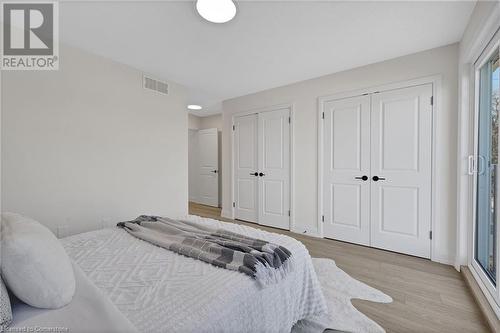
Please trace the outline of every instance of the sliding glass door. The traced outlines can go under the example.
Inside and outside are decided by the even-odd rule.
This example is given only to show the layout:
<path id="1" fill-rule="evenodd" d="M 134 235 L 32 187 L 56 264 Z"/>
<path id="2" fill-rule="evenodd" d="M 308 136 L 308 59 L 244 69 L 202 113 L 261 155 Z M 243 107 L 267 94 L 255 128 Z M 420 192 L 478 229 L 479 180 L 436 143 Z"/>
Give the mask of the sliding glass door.
<path id="1" fill-rule="evenodd" d="M 478 127 L 477 196 L 475 254 L 475 259 L 487 275 L 493 284 L 496 285 L 496 251 L 497 203 L 498 146 L 500 100 L 499 93 L 499 56 L 497 51 L 479 70 L 479 94 Z"/>
<path id="2" fill-rule="evenodd" d="M 476 118 L 475 125 L 476 133 L 474 161 L 475 187 L 475 212 L 472 266 L 481 280 L 490 292 L 491 296 L 498 302 L 499 298 L 499 292 L 497 286 L 498 271 L 499 271 L 497 248 L 498 220 L 500 216 L 500 204 L 499 145 L 500 79 L 499 56 L 498 46 L 494 46 L 476 65 Z"/>

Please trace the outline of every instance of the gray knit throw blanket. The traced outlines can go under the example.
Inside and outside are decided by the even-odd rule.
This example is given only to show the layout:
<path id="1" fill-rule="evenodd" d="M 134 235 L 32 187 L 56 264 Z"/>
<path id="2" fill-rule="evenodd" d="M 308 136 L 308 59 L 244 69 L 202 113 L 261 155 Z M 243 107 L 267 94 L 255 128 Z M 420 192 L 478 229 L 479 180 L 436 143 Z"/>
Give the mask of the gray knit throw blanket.
<path id="1" fill-rule="evenodd" d="M 142 240 L 185 256 L 200 260 L 218 267 L 236 271 L 246 274 L 257 280 L 263 286 L 277 283 L 283 279 L 292 268 L 290 251 L 281 246 L 221 229 L 215 229 L 184 220 L 175 220 L 163 217 L 142 215 L 132 221 L 119 223 L 116 225 L 123 228 L 130 234 Z"/>

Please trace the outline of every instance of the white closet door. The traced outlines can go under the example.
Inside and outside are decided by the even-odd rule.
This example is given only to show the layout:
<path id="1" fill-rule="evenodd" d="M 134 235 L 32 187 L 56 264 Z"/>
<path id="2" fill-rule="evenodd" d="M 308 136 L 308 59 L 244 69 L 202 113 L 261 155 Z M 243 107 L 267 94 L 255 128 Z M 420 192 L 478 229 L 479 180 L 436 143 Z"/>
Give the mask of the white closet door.
<path id="1" fill-rule="evenodd" d="M 257 222 L 258 216 L 258 202 L 257 198 L 258 192 L 258 162 L 257 149 L 258 121 L 257 114 L 254 114 L 235 118 L 234 143 L 234 189 L 235 211 L 235 218 L 252 222 Z"/>
<path id="2" fill-rule="evenodd" d="M 259 130 L 258 141 L 259 169 L 259 207 L 258 222 L 263 225 L 290 230 L 290 218 L 289 214 L 290 206 L 290 125 L 289 121 L 290 113 L 288 108 L 264 112 L 258 114 Z"/>
<path id="3" fill-rule="evenodd" d="M 369 219 L 370 196 L 370 96 L 360 96 L 341 100 L 329 101 L 324 104 L 324 182 L 323 186 L 324 208 L 324 236 L 330 238 L 362 244 L 369 245 L 370 230 Z"/>
<path id="4" fill-rule="evenodd" d="M 431 103 L 432 85 L 423 85 L 379 93 L 372 96 L 371 165 L 371 246 L 427 258 L 430 258 L 431 202 L 431 171 L 432 107 Z"/>
<path id="5" fill-rule="evenodd" d="M 216 128 L 212 128 L 198 131 L 198 141 L 199 173 L 198 178 L 199 182 L 198 185 L 199 193 L 198 202 L 210 206 L 218 207 L 218 134 Z"/>

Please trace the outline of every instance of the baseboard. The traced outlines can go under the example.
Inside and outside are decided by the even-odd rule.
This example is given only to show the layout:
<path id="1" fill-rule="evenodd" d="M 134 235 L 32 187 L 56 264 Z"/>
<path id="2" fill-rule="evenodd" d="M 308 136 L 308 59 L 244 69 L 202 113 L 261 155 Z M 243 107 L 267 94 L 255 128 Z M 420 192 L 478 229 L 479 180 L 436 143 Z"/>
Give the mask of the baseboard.
<path id="1" fill-rule="evenodd" d="M 454 258 L 453 258 L 446 256 L 433 255 L 431 259 L 432 261 L 437 262 L 443 264 L 454 266 L 455 262 Z"/>
<path id="2" fill-rule="evenodd" d="M 321 238 L 320 234 L 318 232 L 304 228 L 296 227 L 295 227 L 290 230 L 290 231 L 295 233 L 313 237 L 320 238 Z"/>
<path id="3" fill-rule="evenodd" d="M 228 210 L 230 211 L 222 209 L 221 212 L 221 217 L 229 219 L 233 219 L 232 212 L 232 211 Z"/>
<path id="4" fill-rule="evenodd" d="M 474 278 L 470 270 L 467 266 L 461 266 L 460 270 L 465 281 L 471 291 L 474 298 L 485 318 L 489 326 L 493 332 L 500 332 L 500 321 L 493 310 L 484 294 Z"/>

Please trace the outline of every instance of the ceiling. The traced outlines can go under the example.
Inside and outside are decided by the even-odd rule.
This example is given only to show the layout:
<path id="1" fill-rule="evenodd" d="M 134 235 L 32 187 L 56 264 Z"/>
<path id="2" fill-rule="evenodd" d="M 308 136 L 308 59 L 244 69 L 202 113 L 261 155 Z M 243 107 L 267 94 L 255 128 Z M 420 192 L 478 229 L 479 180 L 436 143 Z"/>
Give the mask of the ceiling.
<path id="1" fill-rule="evenodd" d="M 194 2 L 188 1 L 166 2 L 148 1 L 72 2 L 60 2 L 60 37 L 63 42 L 129 65 L 162 79 L 178 82 L 189 89 L 189 104 L 201 104 L 205 109 L 189 112 L 201 116 L 220 113 L 223 100 L 392 58 L 456 42 L 460 40 L 476 2 L 460 1 L 430 2 L 399 2 L 269 1 L 238 1 L 238 16 L 227 24 L 213 24 L 205 21 L 196 14 Z"/>

